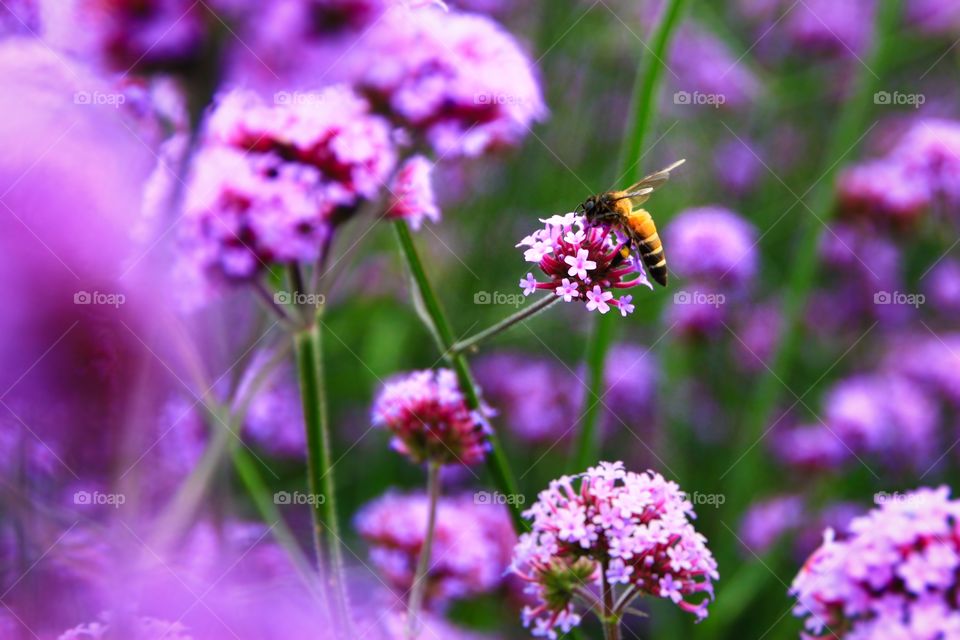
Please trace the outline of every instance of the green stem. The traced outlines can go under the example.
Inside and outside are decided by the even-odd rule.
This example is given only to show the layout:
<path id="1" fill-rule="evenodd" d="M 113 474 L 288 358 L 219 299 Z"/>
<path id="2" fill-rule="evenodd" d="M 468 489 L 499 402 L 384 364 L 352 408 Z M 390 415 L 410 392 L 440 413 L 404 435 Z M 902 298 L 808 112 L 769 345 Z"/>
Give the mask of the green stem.
<path id="1" fill-rule="evenodd" d="M 411 275 L 416 292 L 416 299 L 425 323 L 433 335 L 441 353 L 448 354 L 446 358 L 457 375 L 459 384 L 466 397 L 468 406 L 474 410 L 481 410 L 480 396 L 467 361 L 463 354 L 449 354 L 456 341 L 455 336 L 426 274 L 406 221 L 398 220 L 394 225 L 401 251 Z M 497 488 L 507 496 L 519 496 L 516 481 L 496 433 L 491 431 L 488 438 L 492 450 L 485 460 Z M 529 527 L 522 517 L 519 500 L 513 500 L 510 506 L 510 512 L 515 529 L 520 533 Z"/>
<path id="2" fill-rule="evenodd" d="M 619 170 L 624 178 L 641 175 L 641 159 L 645 139 L 652 124 L 660 80 L 662 76 L 669 44 L 682 16 L 687 0 L 669 0 L 651 41 L 650 52 L 639 66 L 634 86 L 631 112 L 635 115 L 628 125 L 624 145 L 621 151 Z M 583 404 L 585 408 L 576 450 L 573 459 L 573 471 L 580 471 L 597 460 L 600 447 L 597 430 L 602 402 L 606 354 L 614 339 L 616 327 L 613 321 L 598 314 L 595 318 L 592 332 L 586 349 L 587 373 L 586 387 Z"/>
<path id="3" fill-rule="evenodd" d="M 323 569 L 323 539 L 326 538 L 330 562 L 330 568 L 325 577 L 334 603 L 332 609 L 337 626 L 346 631 L 350 626 L 349 606 L 344 581 L 344 570 L 339 523 L 336 510 L 335 483 L 330 450 L 331 444 L 322 352 L 322 330 L 318 312 L 310 325 L 294 335 L 294 341 L 307 441 L 308 488 L 314 499 L 312 503 L 313 535 L 318 564 Z"/>
<path id="4" fill-rule="evenodd" d="M 428 519 L 423 543 L 421 547 L 409 601 L 406 629 L 406 640 L 415 640 L 419 632 L 419 618 L 426 590 L 435 529 L 437 508 L 440 494 L 441 483 L 440 478 L 440 463 L 431 460 L 428 464 L 427 492 L 428 496 Z"/>
<path id="5" fill-rule="evenodd" d="M 800 324 L 815 277 L 818 263 L 817 247 L 825 224 L 831 218 L 834 181 L 843 157 L 851 152 L 865 134 L 865 124 L 872 105 L 876 80 L 871 69 L 880 69 L 885 58 L 885 49 L 896 27 L 899 11 L 900 0 L 882 0 L 875 28 L 874 48 L 869 63 L 864 64 L 859 76 L 855 95 L 846 102 L 838 118 L 833 134 L 825 138 L 831 141 L 824 158 L 825 169 L 809 201 L 812 215 L 804 216 L 804 225 L 798 233 L 797 247 L 784 296 L 784 322 L 770 368 L 759 382 L 746 428 L 741 431 L 743 448 L 749 447 L 760 438 L 768 427 L 774 410 L 782 394 L 784 379 L 794 360 L 800 336 Z M 754 463 L 737 465 L 732 479 L 734 499 L 741 505 L 754 494 L 753 487 L 762 486 L 772 470 L 762 456 L 754 454 Z"/>
<path id="6" fill-rule="evenodd" d="M 613 585 L 608 582 L 605 576 L 608 563 L 604 562 L 601 568 L 602 612 L 603 619 L 602 623 L 604 638 L 606 640 L 621 640 L 620 625 L 620 620 L 619 615 L 615 609 Z"/>
<path id="7" fill-rule="evenodd" d="M 448 352 L 452 355 L 456 355 L 473 349 L 482 342 L 508 330 L 514 326 L 538 314 L 563 298 L 556 295 L 548 295 L 539 299 L 532 305 L 498 322 L 490 327 L 454 344 Z"/>

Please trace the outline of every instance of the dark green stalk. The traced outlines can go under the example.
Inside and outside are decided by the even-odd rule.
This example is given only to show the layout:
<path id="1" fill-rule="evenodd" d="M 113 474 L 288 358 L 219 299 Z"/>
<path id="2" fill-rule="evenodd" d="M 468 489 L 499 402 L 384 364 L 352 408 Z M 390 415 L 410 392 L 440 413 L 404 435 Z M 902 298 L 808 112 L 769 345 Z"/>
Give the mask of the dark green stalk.
<path id="1" fill-rule="evenodd" d="M 423 321 L 433 335 L 440 352 L 446 354 L 446 359 L 457 375 L 459 384 L 466 397 L 468 406 L 474 410 L 480 410 L 481 403 L 478 391 L 467 361 L 463 354 L 451 354 L 450 350 L 456 342 L 455 336 L 428 278 L 406 222 L 398 219 L 394 225 L 400 249 L 411 275 Z M 495 486 L 506 495 L 519 495 L 515 478 L 496 434 L 491 432 L 488 437 L 492 449 L 486 460 L 487 468 L 493 477 Z M 527 530 L 527 524 L 523 519 L 518 501 L 514 500 L 510 506 L 510 512 L 516 531 L 521 532 Z"/>
<path id="2" fill-rule="evenodd" d="M 331 566 L 325 577 L 333 603 L 333 616 L 339 628 L 345 630 L 350 627 L 350 615 L 344 580 L 344 565 L 341 547 L 341 537 L 336 508 L 335 481 L 331 459 L 331 444 L 322 352 L 322 330 L 318 312 L 309 325 L 294 335 L 294 344 L 297 362 L 307 441 L 308 488 L 314 498 L 312 502 L 313 536 L 318 563 L 322 571 L 323 541 L 325 537 Z"/>
<path id="3" fill-rule="evenodd" d="M 563 299 L 559 296 L 550 294 L 541 298 L 528 307 L 502 320 L 488 328 L 454 344 L 449 353 L 454 355 L 471 350 L 482 342 L 488 339 L 506 331 L 516 325 L 538 314 L 556 302 Z"/>
<path id="4" fill-rule="evenodd" d="M 645 140 L 653 120 L 660 81 L 664 67 L 664 59 L 668 54 L 668 46 L 682 16 L 687 0 L 669 0 L 652 39 L 650 49 L 639 66 L 634 88 L 631 111 L 633 119 L 628 125 L 619 165 L 619 169 L 622 179 L 641 175 L 641 158 Z M 585 409 L 571 471 L 580 471 L 597 460 L 600 448 L 597 431 L 604 390 L 604 371 L 607 352 L 614 339 L 616 326 L 613 318 L 606 318 L 597 314 L 586 352 L 587 374 L 586 389 L 582 405 Z"/>

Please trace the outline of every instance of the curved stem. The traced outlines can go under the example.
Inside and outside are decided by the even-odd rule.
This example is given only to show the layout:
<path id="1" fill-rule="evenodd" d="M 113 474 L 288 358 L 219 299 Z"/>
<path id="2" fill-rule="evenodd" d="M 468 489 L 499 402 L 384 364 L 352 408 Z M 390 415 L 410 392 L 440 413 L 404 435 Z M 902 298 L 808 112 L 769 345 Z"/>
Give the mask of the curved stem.
<path id="1" fill-rule="evenodd" d="M 427 490 L 428 496 L 428 517 L 426 530 L 423 543 L 421 547 L 409 601 L 406 629 L 406 639 L 415 640 L 419 632 L 419 618 L 426 590 L 436 521 L 436 516 L 441 487 L 440 474 L 440 463 L 431 460 L 428 464 Z"/>
<path id="2" fill-rule="evenodd" d="M 401 251 L 411 275 L 416 294 L 416 301 L 424 322 L 433 335 L 439 350 L 444 354 L 457 376 L 460 387 L 466 397 L 468 406 L 474 410 L 482 410 L 479 393 L 466 359 L 463 354 L 449 354 L 455 342 L 455 337 L 436 295 L 427 277 L 408 226 L 404 220 L 396 220 L 394 226 Z M 492 449 L 485 461 L 498 489 L 506 495 L 519 496 L 515 479 L 496 433 L 492 431 L 487 436 Z M 528 526 L 521 514 L 521 508 L 517 499 L 510 503 L 510 513 L 516 531 L 521 532 L 527 530 Z"/>
<path id="3" fill-rule="evenodd" d="M 344 630 L 350 628 L 350 615 L 344 580 L 344 570 L 339 523 L 336 510 L 335 482 L 330 451 L 331 438 L 330 434 L 322 352 L 322 325 L 319 309 L 309 325 L 294 335 L 294 341 L 307 440 L 308 487 L 314 499 L 312 503 L 313 535 L 318 564 L 322 571 L 323 539 L 326 538 L 330 567 L 326 578 L 334 604 L 332 608 L 336 625 Z"/>
<path id="4" fill-rule="evenodd" d="M 508 330 L 514 326 L 538 314 L 553 304 L 561 300 L 562 296 L 548 295 L 539 299 L 532 305 L 498 322 L 490 327 L 454 344 L 449 351 L 449 355 L 456 355 L 473 349 L 484 341 Z"/>
<path id="5" fill-rule="evenodd" d="M 633 120 L 629 123 L 620 159 L 619 170 L 623 178 L 640 176 L 643 145 L 653 119 L 655 104 L 668 47 L 688 0 L 669 0 L 653 36 L 649 53 L 639 66 L 634 88 L 632 104 Z M 597 460 L 600 447 L 597 430 L 604 389 L 604 371 L 607 352 L 614 339 L 616 326 L 613 319 L 597 314 L 586 350 L 587 380 L 582 405 L 585 409 L 582 417 L 579 438 L 572 462 L 572 471 L 580 471 Z"/>

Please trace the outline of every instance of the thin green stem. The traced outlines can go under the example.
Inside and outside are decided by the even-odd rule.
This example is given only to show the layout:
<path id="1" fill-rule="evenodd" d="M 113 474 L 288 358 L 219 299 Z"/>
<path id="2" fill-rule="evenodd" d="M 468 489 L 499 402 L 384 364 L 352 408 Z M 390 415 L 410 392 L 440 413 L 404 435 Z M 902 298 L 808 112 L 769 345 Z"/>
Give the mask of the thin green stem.
<path id="1" fill-rule="evenodd" d="M 350 626 L 350 615 L 344 580 L 344 566 L 339 523 L 336 508 L 335 478 L 331 461 L 331 443 L 322 351 L 322 324 L 319 320 L 320 310 L 310 325 L 294 335 L 294 341 L 307 441 L 308 488 L 314 498 L 312 502 L 313 536 L 318 563 L 322 571 L 323 541 L 326 537 L 330 568 L 325 577 L 334 603 L 332 609 L 337 626 L 346 631 Z"/>
<path id="2" fill-rule="evenodd" d="M 602 611 L 602 625 L 605 640 L 621 640 L 620 625 L 620 618 L 615 608 L 614 601 L 614 590 L 613 585 L 608 582 L 606 578 L 607 563 L 604 562 L 601 569 Z"/>
<path id="3" fill-rule="evenodd" d="M 505 332 L 514 326 L 538 314 L 560 300 L 562 296 L 548 295 L 541 298 L 528 307 L 511 315 L 488 328 L 454 344 L 449 351 L 450 356 L 474 350 L 481 342 Z"/>
<path id="4" fill-rule="evenodd" d="M 660 81 L 662 76 L 669 44 L 682 16 L 687 0 L 669 0 L 651 41 L 649 53 L 638 67 L 632 101 L 633 120 L 628 124 L 624 145 L 621 151 L 619 170 L 624 179 L 641 175 L 641 164 L 644 142 L 652 124 Z M 602 405 L 601 399 L 604 392 L 604 372 L 607 351 L 614 340 L 616 329 L 613 319 L 598 314 L 594 320 L 593 329 L 586 349 L 587 377 L 583 404 L 585 410 L 582 417 L 579 437 L 572 461 L 572 471 L 580 471 L 597 460 L 600 448 L 597 428 Z"/>
<path id="5" fill-rule="evenodd" d="M 466 397 L 468 406 L 474 410 L 481 410 L 480 395 L 464 354 L 449 354 L 456 341 L 454 334 L 428 278 L 406 222 L 398 219 L 394 225 L 400 249 L 411 275 L 416 294 L 416 303 L 422 319 L 434 337 L 440 352 L 444 354 L 457 376 L 460 387 Z M 491 431 L 487 437 L 492 449 L 486 460 L 487 466 L 497 488 L 506 495 L 519 496 L 516 481 L 496 433 Z M 517 532 L 527 531 L 528 525 L 522 517 L 519 501 L 515 500 L 510 504 L 510 514 Z"/>
<path id="6" fill-rule="evenodd" d="M 422 607 L 426 589 L 435 530 L 437 509 L 441 489 L 440 470 L 440 463 L 431 460 L 427 466 L 428 520 L 423 543 L 421 547 L 408 605 L 408 611 L 406 627 L 406 639 L 415 640 L 419 633 L 419 618 Z"/>

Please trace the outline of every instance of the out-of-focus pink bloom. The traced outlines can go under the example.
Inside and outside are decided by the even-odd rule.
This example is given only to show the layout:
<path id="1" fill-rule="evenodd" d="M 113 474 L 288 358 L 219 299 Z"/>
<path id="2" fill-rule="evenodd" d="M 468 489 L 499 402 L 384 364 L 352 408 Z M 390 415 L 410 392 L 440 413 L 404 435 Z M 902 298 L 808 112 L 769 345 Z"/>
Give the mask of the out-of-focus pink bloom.
<path id="1" fill-rule="evenodd" d="M 782 305 L 775 301 L 756 304 L 751 308 L 738 315 L 733 331 L 737 336 L 731 343 L 737 363 L 746 371 L 753 373 L 766 371 L 768 367 L 772 367 L 772 359 L 782 332 Z"/>
<path id="2" fill-rule="evenodd" d="M 676 92 L 672 95 L 675 108 L 686 109 L 690 108 L 739 109 L 753 102 L 759 93 L 759 82 L 746 64 L 721 41 L 708 32 L 690 25 L 684 25 L 672 45 L 668 65 L 674 80 Z"/>
<path id="3" fill-rule="evenodd" d="M 852 520 L 849 539 L 837 540 L 830 528 L 826 531 L 822 546 L 813 553 L 793 582 L 790 592 L 798 600 L 795 615 L 806 618 L 805 628 L 818 637 L 827 632 L 832 636 L 841 631 L 843 638 L 857 639 L 950 637 L 960 629 L 960 615 L 954 595 L 960 558 L 959 538 L 960 504 L 949 499 L 949 488 L 922 488 L 913 492 L 891 496 L 869 514 Z"/>
<path id="4" fill-rule="evenodd" d="M 524 257 L 527 262 L 536 263 L 549 280 L 545 282 L 536 281 L 531 274 L 521 284 L 526 296 L 538 289 L 548 290 L 563 298 L 565 302 L 578 301 L 586 303 L 587 309 L 605 313 L 612 306 L 628 313 L 633 309 L 630 295 L 615 299 L 611 290 L 629 288 L 642 285 L 652 288 L 643 270 L 633 258 L 624 259 L 620 252 L 627 244 L 610 228 L 588 226 L 583 216 L 573 213 L 542 220 L 545 226 L 526 237 L 516 246 L 525 248 Z"/>
<path id="5" fill-rule="evenodd" d="M 758 554 L 766 553 L 782 536 L 798 527 L 805 520 L 805 506 L 802 497 L 794 495 L 784 495 L 753 503 L 745 515 L 741 523 L 739 535 L 748 552 Z"/>
<path id="6" fill-rule="evenodd" d="M 840 437 L 818 423 L 785 428 L 775 431 L 772 442 L 772 449 L 779 460 L 799 469 L 818 470 L 834 469 L 849 459 L 850 451 Z"/>
<path id="7" fill-rule="evenodd" d="M 765 169 L 755 142 L 734 138 L 722 144 L 716 151 L 714 166 L 719 179 L 724 186 L 741 195 L 752 191 Z"/>
<path id="8" fill-rule="evenodd" d="M 960 5 L 950 0 L 913 0 L 904 6 L 907 21 L 921 31 L 933 35 L 947 35 L 954 36 L 960 28 Z"/>
<path id="9" fill-rule="evenodd" d="M 38 33 L 41 29 L 38 3 L 34 0 L 8 0 L 0 9 L 0 38 L 9 35 L 25 35 Z"/>
<path id="10" fill-rule="evenodd" d="M 954 406 L 960 406 L 960 334 L 954 333 L 936 335 L 924 334 L 917 336 L 909 336 L 891 345 L 886 360 L 886 366 L 891 370 L 900 372 L 920 384 Z"/>
<path id="11" fill-rule="evenodd" d="M 247 409 L 246 420 L 243 426 L 243 436 L 271 455 L 301 459 L 306 453 L 306 440 L 299 387 L 290 366 L 281 366 L 269 376 L 252 398 Z M 272 354 L 261 352 L 253 359 L 247 369 L 248 373 L 240 383 L 236 396 L 242 398 L 247 394 L 247 389 Z"/>
<path id="12" fill-rule="evenodd" d="M 649 428 L 655 414 L 657 398 L 657 386 L 659 378 L 659 366 L 655 355 L 650 348 L 628 343 L 619 343 L 611 347 L 604 373 L 605 393 L 603 397 L 604 421 L 608 428 L 614 431 L 622 429 L 624 424 L 632 431 L 648 435 L 654 431 Z"/>
<path id="13" fill-rule="evenodd" d="M 558 630 L 565 632 L 579 624 L 581 617 L 575 604 L 575 599 L 585 597 L 591 606 L 595 597 L 591 592 L 601 585 L 602 576 L 614 588 L 636 589 L 636 594 L 670 599 L 682 609 L 703 618 L 713 593 L 712 581 L 718 579 L 717 567 L 704 537 L 695 531 L 691 522 L 695 515 L 691 504 L 676 484 L 653 472 L 639 474 L 626 471 L 622 462 L 603 462 L 583 473 L 554 480 L 524 515 L 532 520 L 532 531 L 523 534 L 514 552 L 513 569 L 528 585 L 527 589 L 537 603 L 524 609 L 524 626 L 533 626 L 533 635 L 556 638 Z M 697 594 L 706 594 L 698 603 L 687 600 Z M 612 615 L 623 615 L 622 609 Z"/>
<path id="14" fill-rule="evenodd" d="M 419 229 L 425 219 L 435 222 L 439 222 L 441 213 L 437 204 L 431 181 L 432 164 L 424 157 L 418 155 L 406 161 L 397 172 L 390 187 L 391 199 L 387 212 L 387 217 L 407 220 L 415 230 Z"/>
<path id="15" fill-rule="evenodd" d="M 806 53 L 838 57 L 859 57 L 864 55 L 869 44 L 872 33 L 874 1 L 870 0 L 849 0 L 837 3 L 830 0 L 806 0 L 798 5 L 789 8 L 784 18 L 783 31 L 790 43 L 792 49 L 798 49 Z"/>
<path id="16" fill-rule="evenodd" d="M 483 460 L 489 447 L 486 436 L 489 431 L 489 424 L 484 416 L 468 407 L 454 372 L 447 369 L 437 371 L 416 371 L 387 381 L 374 403 L 373 424 L 387 428 L 393 435 L 392 446 L 415 462 L 435 461 L 447 464 L 475 464 Z"/>
<path id="17" fill-rule="evenodd" d="M 751 284 L 757 270 L 756 229 L 742 217 L 730 210 L 717 206 L 707 206 L 681 211 L 663 232 L 666 237 L 665 244 L 669 249 L 670 266 L 682 279 L 708 283 L 729 290 L 737 290 Z"/>
<path id="18" fill-rule="evenodd" d="M 387 122 L 369 113 L 367 102 L 346 88 L 337 86 L 299 97 L 303 99 L 268 105 L 250 92 L 233 91 L 222 98 L 211 116 L 207 128 L 208 143 L 196 158 L 186 200 L 185 245 L 196 270 L 231 280 L 248 279 L 274 263 L 314 262 L 338 218 L 349 214 L 362 200 L 376 197 L 394 167 L 395 155 Z"/>
<path id="19" fill-rule="evenodd" d="M 952 314 L 960 311 L 960 261 L 952 259 L 944 259 L 929 272 L 926 289 L 930 301 L 938 312 L 945 314 Z"/>
<path id="20" fill-rule="evenodd" d="M 452 600 L 474 596 L 491 591 L 501 585 L 515 539 L 506 507 L 481 498 L 492 494 L 479 493 L 453 498 L 440 498 L 437 510 L 437 518 L 426 590 L 427 601 L 440 608 Z M 417 561 L 427 527 L 428 501 L 424 494 L 404 494 L 388 493 L 363 508 L 356 517 L 355 525 L 358 532 L 371 547 L 369 558 L 399 595 L 405 594 L 413 583 Z"/>

